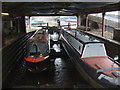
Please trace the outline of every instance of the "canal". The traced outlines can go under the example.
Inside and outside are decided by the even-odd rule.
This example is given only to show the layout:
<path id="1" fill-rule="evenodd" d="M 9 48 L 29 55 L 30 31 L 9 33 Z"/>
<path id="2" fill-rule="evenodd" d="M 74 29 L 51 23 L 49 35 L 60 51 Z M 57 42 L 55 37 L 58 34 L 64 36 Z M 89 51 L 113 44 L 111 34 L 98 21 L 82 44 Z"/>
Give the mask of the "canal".
<path id="1" fill-rule="evenodd" d="M 82 77 L 78 72 L 72 63 L 70 59 L 66 53 L 63 47 L 59 45 L 62 45 L 60 44 L 53 44 L 53 48 L 52 52 L 51 52 L 53 56 L 51 57 L 54 57 L 50 59 L 51 63 L 50 68 L 44 71 L 37 73 L 33 73 L 27 70 L 28 71 L 24 71 L 21 73 L 16 74 L 13 81 L 14 81 L 12 85 L 12 88 L 91 88 L 91 87 Z M 56 48 L 61 50 L 57 50 L 61 52 L 55 52 Z M 20 71 L 22 71 L 21 69 Z"/>

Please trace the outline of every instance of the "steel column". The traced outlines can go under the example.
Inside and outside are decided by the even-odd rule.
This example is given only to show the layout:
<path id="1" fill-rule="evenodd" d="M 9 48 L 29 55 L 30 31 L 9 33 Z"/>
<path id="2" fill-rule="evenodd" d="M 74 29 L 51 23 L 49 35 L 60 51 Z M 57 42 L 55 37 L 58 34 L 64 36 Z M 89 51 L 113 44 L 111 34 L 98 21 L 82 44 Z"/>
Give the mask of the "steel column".
<path id="1" fill-rule="evenodd" d="M 25 33 L 26 31 L 26 27 L 25 20 L 25 16 L 22 16 L 21 19 L 21 24 L 20 22 L 21 26 L 21 31 Z"/>
<path id="2" fill-rule="evenodd" d="M 69 26 L 71 26 L 69 21 L 68 23 L 68 29 L 71 30 L 71 27 Z"/>
<path id="3" fill-rule="evenodd" d="M 79 14 L 77 17 L 77 28 L 79 28 L 81 24 L 81 16 Z"/>
<path id="4" fill-rule="evenodd" d="M 88 29 L 88 14 L 86 14 L 86 32 Z"/>
<path id="5" fill-rule="evenodd" d="M 28 18 L 29 22 L 28 20 L 29 24 L 28 27 L 30 30 L 31 26 L 31 24 L 30 26 L 31 22 L 30 17 L 32 16 L 28 16 L 29 20 Z"/>
<path id="6" fill-rule="evenodd" d="M 20 33 L 20 18 L 18 16 L 17 21 L 18 28 L 16 29 L 18 29 L 18 33 Z"/>
<path id="7" fill-rule="evenodd" d="M 105 15 L 105 11 L 103 14 L 102 12 L 102 36 L 104 36 L 105 24 L 105 17 L 104 19 Z"/>

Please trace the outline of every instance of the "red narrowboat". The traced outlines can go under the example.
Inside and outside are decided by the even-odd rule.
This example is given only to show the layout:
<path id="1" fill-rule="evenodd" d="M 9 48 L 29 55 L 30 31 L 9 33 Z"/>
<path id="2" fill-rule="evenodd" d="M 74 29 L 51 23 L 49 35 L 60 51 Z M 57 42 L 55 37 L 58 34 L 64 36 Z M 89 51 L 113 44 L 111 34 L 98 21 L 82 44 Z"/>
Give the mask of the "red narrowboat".
<path id="1" fill-rule="evenodd" d="M 50 49 L 49 46 L 50 48 L 49 44 L 50 46 L 48 31 L 49 30 L 43 29 L 39 30 L 37 30 L 29 39 L 27 42 L 27 49 L 28 47 L 27 51 L 27 55 L 24 59 L 29 63 L 28 66 L 28 70 L 32 72 L 40 72 L 47 69 L 49 66 L 50 61 L 49 58 Z"/>

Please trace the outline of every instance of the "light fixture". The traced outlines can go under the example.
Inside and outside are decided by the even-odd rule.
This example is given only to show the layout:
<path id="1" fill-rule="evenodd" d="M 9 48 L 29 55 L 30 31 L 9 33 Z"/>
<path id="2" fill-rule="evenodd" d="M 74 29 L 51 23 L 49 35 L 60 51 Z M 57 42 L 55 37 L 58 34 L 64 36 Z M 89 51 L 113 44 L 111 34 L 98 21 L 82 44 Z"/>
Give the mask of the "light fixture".
<path id="1" fill-rule="evenodd" d="M 0 13 L 3 15 L 9 15 L 9 13 Z"/>

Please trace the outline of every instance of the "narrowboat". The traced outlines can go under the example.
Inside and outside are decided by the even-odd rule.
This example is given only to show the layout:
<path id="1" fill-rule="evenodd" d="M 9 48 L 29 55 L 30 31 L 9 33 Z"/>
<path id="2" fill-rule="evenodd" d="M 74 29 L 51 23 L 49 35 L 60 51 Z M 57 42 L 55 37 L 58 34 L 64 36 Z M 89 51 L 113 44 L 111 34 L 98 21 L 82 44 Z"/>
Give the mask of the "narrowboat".
<path id="1" fill-rule="evenodd" d="M 78 31 L 72 30 L 62 30 L 62 32 L 60 38 L 63 44 L 63 46 L 70 58 L 72 62 L 76 68 L 85 80 L 93 86 L 93 87 L 98 88 L 107 88 L 111 87 L 115 88 L 120 87 L 120 64 L 115 60 L 111 58 L 107 55 L 105 47 L 104 42 L 101 41 L 93 38 L 94 37 L 89 37 L 89 36 L 82 33 Z"/>
<path id="2" fill-rule="evenodd" d="M 42 30 L 37 30 L 29 39 L 27 42 L 27 49 L 28 47 L 27 51 L 27 55 L 28 56 L 24 57 L 25 61 L 29 64 L 28 65 L 27 67 L 29 71 L 33 72 L 37 73 L 35 72 L 40 72 L 49 68 L 50 60 L 49 61 L 50 48 L 50 44 L 48 30 L 44 29 L 40 29 Z"/>

